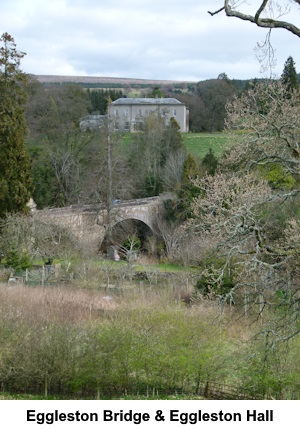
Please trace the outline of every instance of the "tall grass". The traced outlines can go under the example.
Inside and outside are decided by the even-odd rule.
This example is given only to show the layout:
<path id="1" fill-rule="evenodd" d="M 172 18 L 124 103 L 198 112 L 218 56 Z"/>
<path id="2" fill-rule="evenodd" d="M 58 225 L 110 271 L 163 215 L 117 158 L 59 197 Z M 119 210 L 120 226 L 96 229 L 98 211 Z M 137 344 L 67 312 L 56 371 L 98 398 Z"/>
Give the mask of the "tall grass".
<path id="1" fill-rule="evenodd" d="M 241 322 L 229 329 L 215 320 L 219 310 L 214 303 L 201 303 L 188 307 L 171 291 L 141 291 L 125 297 L 108 296 L 98 291 L 69 288 L 50 288 L 18 286 L 11 287 L 1 284 L 0 289 L 0 382 L 2 390 L 14 393 L 31 393 L 48 395 L 62 395 L 71 398 L 84 397 L 91 398 L 112 397 L 123 394 L 129 394 L 149 396 L 179 393 L 199 394 L 212 397 L 226 385 L 237 388 L 239 395 L 243 394 L 260 397 L 270 392 L 265 389 L 266 380 L 273 375 L 269 371 L 261 383 L 255 372 L 255 365 L 245 361 L 252 333 Z M 298 382 L 287 378 L 295 375 L 294 369 L 290 365 L 285 371 L 285 384 L 280 391 L 273 390 L 278 397 L 282 397 L 288 389 L 291 397 L 296 397 L 295 388 Z M 248 379 L 244 385 L 245 369 L 249 370 Z M 231 318 L 233 312 L 229 310 L 223 318 Z"/>

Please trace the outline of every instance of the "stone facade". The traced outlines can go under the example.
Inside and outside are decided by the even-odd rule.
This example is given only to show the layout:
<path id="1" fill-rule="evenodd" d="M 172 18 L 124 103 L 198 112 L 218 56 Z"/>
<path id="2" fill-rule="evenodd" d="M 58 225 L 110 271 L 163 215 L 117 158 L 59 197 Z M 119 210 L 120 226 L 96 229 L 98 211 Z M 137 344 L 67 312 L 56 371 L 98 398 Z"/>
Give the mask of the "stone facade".
<path id="1" fill-rule="evenodd" d="M 189 132 L 189 112 L 186 106 L 175 98 L 121 98 L 109 104 L 108 111 L 108 116 L 115 130 L 131 132 L 138 131 L 140 128 L 145 118 L 151 114 L 155 114 L 156 113 L 164 118 L 165 118 L 167 124 L 172 117 L 176 120 L 180 127 L 181 132 Z"/>

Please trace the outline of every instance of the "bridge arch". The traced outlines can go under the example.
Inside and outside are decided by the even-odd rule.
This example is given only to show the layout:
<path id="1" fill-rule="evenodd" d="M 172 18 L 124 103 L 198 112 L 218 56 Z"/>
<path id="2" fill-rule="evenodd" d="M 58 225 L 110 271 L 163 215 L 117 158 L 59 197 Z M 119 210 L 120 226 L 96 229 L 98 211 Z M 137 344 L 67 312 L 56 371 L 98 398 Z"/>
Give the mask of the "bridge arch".
<path id="1" fill-rule="evenodd" d="M 129 221 L 134 221 L 142 223 L 152 231 L 153 234 L 155 231 L 154 223 L 152 220 L 146 219 L 144 218 L 146 217 L 136 215 L 136 216 L 127 217 L 123 217 L 113 218 L 112 223 L 112 228 L 113 228 L 119 224 L 125 222 Z"/>
<path id="2" fill-rule="evenodd" d="M 156 234 L 151 227 L 142 220 L 141 221 L 138 217 L 134 218 L 130 218 L 114 220 L 112 227 L 110 242 L 108 241 L 107 228 L 100 247 L 101 251 L 105 251 L 109 245 L 122 245 L 128 237 L 135 235 L 140 239 L 141 243 L 141 247 L 144 248 L 146 241 L 149 236 L 153 236 Z"/>
<path id="3" fill-rule="evenodd" d="M 140 199 L 129 201 L 121 202 L 113 205 L 110 215 L 110 222 L 112 227 L 121 222 L 128 220 L 135 220 L 140 221 L 145 224 L 155 233 L 155 225 L 157 221 L 157 217 L 163 215 L 165 211 L 163 198 L 157 197 L 153 197 L 151 198 Z M 108 214 L 106 209 L 104 209 L 98 213 L 98 224 L 103 226 L 107 226 L 108 222 Z"/>
<path id="4" fill-rule="evenodd" d="M 101 244 L 105 236 L 107 227 L 107 210 L 100 205 L 81 205 L 52 209 L 46 209 L 37 211 L 35 216 L 40 219 L 46 220 L 54 224 L 61 225 L 71 230 L 75 236 L 76 236 L 92 250 L 98 251 Z M 156 197 L 126 201 L 116 202 L 113 206 L 111 213 L 111 222 L 113 227 L 127 220 L 135 220 L 144 224 L 154 233 L 156 221 L 158 216 L 164 216 L 165 212 L 164 205 L 164 200 L 169 197 Z"/>

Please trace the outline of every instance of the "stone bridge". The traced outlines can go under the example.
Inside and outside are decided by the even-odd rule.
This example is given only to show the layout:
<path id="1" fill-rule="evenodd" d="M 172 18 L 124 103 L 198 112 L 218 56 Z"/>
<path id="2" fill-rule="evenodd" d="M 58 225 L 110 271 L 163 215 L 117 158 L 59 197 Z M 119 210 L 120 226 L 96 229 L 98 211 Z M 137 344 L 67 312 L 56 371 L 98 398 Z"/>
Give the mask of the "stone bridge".
<path id="1" fill-rule="evenodd" d="M 84 243 L 94 250 L 98 250 L 105 236 L 108 216 L 107 211 L 102 205 L 74 205 L 69 207 L 48 209 L 41 210 L 36 212 L 36 218 L 68 228 Z M 169 196 L 160 196 L 150 198 L 121 201 L 115 201 L 111 213 L 112 227 L 118 223 L 127 220 L 137 220 L 143 222 L 153 231 L 155 227 L 155 223 L 158 217 L 164 216 L 165 212 L 164 201 L 171 198 Z"/>

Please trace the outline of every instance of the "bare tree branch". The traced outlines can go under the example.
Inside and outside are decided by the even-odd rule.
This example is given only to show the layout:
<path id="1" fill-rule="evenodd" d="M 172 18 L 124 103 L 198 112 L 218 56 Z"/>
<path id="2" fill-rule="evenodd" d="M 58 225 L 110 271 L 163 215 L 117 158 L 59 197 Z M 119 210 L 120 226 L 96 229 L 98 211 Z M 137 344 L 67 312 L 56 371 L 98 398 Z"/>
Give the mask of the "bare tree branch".
<path id="1" fill-rule="evenodd" d="M 270 28 L 268 29 L 277 28 L 281 28 L 286 30 L 299 37 L 300 37 L 300 28 L 289 22 L 276 19 L 273 19 L 269 17 L 265 18 L 261 18 L 261 14 L 265 9 L 268 4 L 270 4 L 270 0 L 264 0 L 261 5 L 258 9 L 255 15 L 251 15 L 237 11 L 238 10 L 233 9 L 229 3 L 229 0 L 224 0 L 224 6 L 218 10 L 214 12 L 207 12 L 212 16 L 217 14 L 224 10 L 227 16 L 237 18 L 242 20 L 251 22 L 262 28 Z M 300 4 L 300 0 L 294 0 L 294 2 Z"/>
<path id="2" fill-rule="evenodd" d="M 257 23 L 262 12 L 265 8 L 268 2 L 268 0 L 264 0 L 261 5 L 256 14 L 255 15 L 255 22 Z"/>
<path id="3" fill-rule="evenodd" d="M 213 16 L 219 13 L 225 9 L 225 7 L 223 7 L 218 10 L 214 12 L 208 11 L 208 13 L 212 16 Z"/>

